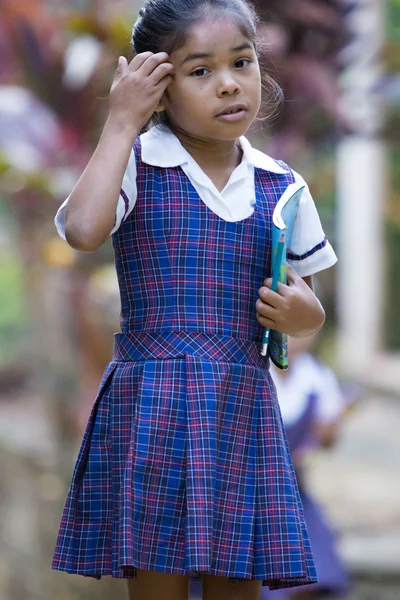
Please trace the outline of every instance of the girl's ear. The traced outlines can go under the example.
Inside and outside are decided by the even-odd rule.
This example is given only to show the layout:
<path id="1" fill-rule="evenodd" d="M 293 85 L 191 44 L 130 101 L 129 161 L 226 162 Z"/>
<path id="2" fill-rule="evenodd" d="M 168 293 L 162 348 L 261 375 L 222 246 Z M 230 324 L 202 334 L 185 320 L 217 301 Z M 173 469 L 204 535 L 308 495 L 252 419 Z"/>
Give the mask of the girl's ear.
<path id="1" fill-rule="evenodd" d="M 154 112 L 161 112 L 165 111 L 165 105 L 160 101 L 156 108 L 155 107 Z"/>
<path id="2" fill-rule="evenodd" d="M 168 107 L 169 96 L 168 93 L 168 89 L 166 89 L 163 94 L 156 108 L 155 107 L 155 112 L 161 112 L 165 111 Z"/>
<path id="3" fill-rule="evenodd" d="M 166 100 L 165 93 L 164 93 L 155 109 L 155 112 L 162 112 L 166 110 L 167 106 Z"/>

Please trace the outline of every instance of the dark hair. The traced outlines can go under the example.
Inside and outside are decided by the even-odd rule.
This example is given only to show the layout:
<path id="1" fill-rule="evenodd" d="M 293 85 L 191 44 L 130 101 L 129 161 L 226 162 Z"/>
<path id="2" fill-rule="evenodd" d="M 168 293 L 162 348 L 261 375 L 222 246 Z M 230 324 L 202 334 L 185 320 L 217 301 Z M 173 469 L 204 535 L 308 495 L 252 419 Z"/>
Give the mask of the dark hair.
<path id="1" fill-rule="evenodd" d="M 253 6 L 245 0 L 146 0 L 140 11 L 132 33 L 132 48 L 134 55 L 148 51 L 155 53 L 165 52 L 169 54 L 183 46 L 186 42 L 188 29 L 197 23 L 219 12 L 224 12 L 235 18 L 242 33 L 256 45 L 258 16 Z M 263 78 L 263 89 L 268 92 L 268 104 L 273 113 L 282 100 L 282 90 L 272 77 L 264 73 Z M 147 125 L 168 124 L 168 118 L 165 112 L 155 112 Z"/>

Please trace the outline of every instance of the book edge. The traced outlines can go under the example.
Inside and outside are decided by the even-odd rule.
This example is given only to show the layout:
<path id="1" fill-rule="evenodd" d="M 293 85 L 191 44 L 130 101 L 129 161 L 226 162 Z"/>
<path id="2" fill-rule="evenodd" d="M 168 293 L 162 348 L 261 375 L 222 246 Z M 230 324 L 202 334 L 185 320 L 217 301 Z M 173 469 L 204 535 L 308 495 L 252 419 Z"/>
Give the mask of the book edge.
<path id="1" fill-rule="evenodd" d="M 272 219 L 274 227 L 275 226 L 280 230 L 287 228 L 281 216 L 282 211 L 284 207 L 295 194 L 306 187 L 304 183 L 294 183 L 289 185 L 279 199 L 274 209 Z"/>

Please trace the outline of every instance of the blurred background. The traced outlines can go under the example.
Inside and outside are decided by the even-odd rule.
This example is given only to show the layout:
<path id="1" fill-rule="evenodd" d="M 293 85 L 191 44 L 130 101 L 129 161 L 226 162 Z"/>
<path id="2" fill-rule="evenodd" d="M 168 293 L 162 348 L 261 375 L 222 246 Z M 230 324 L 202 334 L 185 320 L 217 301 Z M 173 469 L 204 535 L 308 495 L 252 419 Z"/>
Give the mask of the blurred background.
<path id="1" fill-rule="evenodd" d="M 0 600 L 79 600 L 85 598 L 126 598 L 123 582 L 95 581 L 49 570 L 61 512 L 80 439 L 104 368 L 112 353 L 112 333 L 118 330 L 119 301 L 109 242 L 94 254 L 76 253 L 57 237 L 53 221 L 55 212 L 74 185 L 92 153 L 108 111 L 108 94 L 119 54 L 130 58 L 130 31 L 140 3 L 132 0 L 0 0 Z M 285 105 L 272 123 L 255 125 L 249 136 L 257 147 L 290 163 L 309 183 L 327 235 L 339 256 L 338 266 L 316 277 L 317 291 L 327 311 L 327 322 L 313 351 L 336 372 L 345 396 L 351 398 L 334 447 L 313 452 L 307 463 L 307 484 L 338 532 L 338 550 L 353 580 L 345 600 L 394 600 L 400 596 L 400 315 L 400 0 L 260 0 L 255 3 L 262 17 L 260 51 L 267 70 L 279 80 L 285 92 Z"/>

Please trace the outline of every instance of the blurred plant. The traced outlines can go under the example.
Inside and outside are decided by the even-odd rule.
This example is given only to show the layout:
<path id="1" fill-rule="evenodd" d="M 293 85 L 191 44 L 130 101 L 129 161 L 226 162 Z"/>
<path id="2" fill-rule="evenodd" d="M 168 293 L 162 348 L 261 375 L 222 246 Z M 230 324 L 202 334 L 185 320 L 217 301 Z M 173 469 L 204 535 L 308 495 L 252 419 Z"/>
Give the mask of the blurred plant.
<path id="1" fill-rule="evenodd" d="M 1 21 L 0 28 L 0 190 L 10 201 L 10 205 L 19 223 L 22 239 L 32 238 L 33 226 L 41 230 L 40 238 L 53 233 L 52 219 L 55 207 L 54 201 L 65 198 L 89 159 L 108 105 L 108 94 L 117 55 L 128 51 L 132 17 L 124 18 L 121 6 L 128 12 L 131 2 L 118 3 L 96 2 L 93 8 L 85 12 L 69 10 L 67 3 L 55 6 L 43 0 L 26 0 L 22 3 L 11 0 L 0 0 Z M 31 247 L 28 253 L 31 262 L 40 255 L 40 248 Z"/>
<path id="2" fill-rule="evenodd" d="M 386 232 L 387 246 L 386 250 L 387 262 L 387 274 L 386 321 L 385 325 L 386 342 L 389 349 L 398 351 L 400 347 L 400 321 L 398 317 L 398 304 L 400 280 L 400 179 L 398 166 L 400 157 L 400 0 L 391 0 L 387 6 L 387 39 L 385 47 L 384 58 L 387 71 L 387 75 L 384 86 L 384 90 L 387 108 L 387 115 L 385 133 L 389 148 L 390 170 L 390 179 L 391 185 L 387 204 L 385 208 L 386 214 Z"/>
<path id="3" fill-rule="evenodd" d="M 16 357 L 16 364 L 28 374 L 29 382 L 43 404 L 57 442 L 58 456 L 53 456 L 61 476 L 66 462 L 70 473 L 70 457 L 75 448 L 77 429 L 82 427 L 82 413 L 87 411 L 87 403 L 80 401 L 94 395 L 94 380 L 98 385 L 100 369 L 110 349 L 95 332 L 102 332 L 100 310 L 92 310 L 91 277 L 98 265 L 111 259 L 110 247 L 106 245 L 99 254 L 79 256 L 56 237 L 53 220 L 57 205 L 70 191 L 91 155 L 108 103 L 109 88 L 118 54 L 124 54 L 128 49 L 132 16 L 125 19 L 113 10 L 122 3 L 98 2 L 85 13 L 71 10 L 71 3 L 39 0 L 0 0 L 0 204 L 5 202 L 17 225 L 11 244 L 19 251 L 19 261 L 23 274 L 10 261 L 2 262 L 0 287 L 7 286 L 2 295 L 6 301 L 19 293 L 28 325 L 21 355 Z M 54 529 L 37 543 L 36 567 L 42 576 L 41 564 L 48 564 L 54 543 Z M 60 580 L 61 590 L 52 590 L 56 597 L 87 597 L 75 580 Z M 2 313 L 1 331 L 12 331 L 21 308 L 15 302 L 15 310 Z M 0 372 L 0 386 L 4 390 L 13 366 L 8 362 Z M 11 569 L 16 582 L 23 583 L 20 574 Z M 18 282 L 9 276 L 10 272 L 18 274 Z M 109 597 L 106 584 L 103 597 Z M 2 261 L 8 256 L 2 251 Z"/>
<path id="4" fill-rule="evenodd" d="M 113 16 L 108 10 L 109 19 L 105 19 L 99 3 L 94 11 L 83 13 L 78 11 L 60 12 L 56 15 L 50 11 L 51 5 L 43 0 L 26 0 L 23 4 L 12 0 L 0 0 L 2 19 L 0 23 L 0 44 L 3 51 L 0 56 L 0 83 L 19 84 L 29 89 L 36 100 L 42 103 L 53 115 L 59 127 L 58 151 L 47 157 L 49 166 L 54 167 L 55 160 L 80 172 L 91 152 L 97 127 L 107 106 L 110 76 L 114 68 L 116 54 L 127 51 L 131 18 L 124 19 L 121 14 Z M 15 134 L 15 123 L 13 130 L 9 132 L 12 138 Z M 31 118 L 36 119 L 36 112 L 32 110 Z M 105 99 L 104 103 L 98 103 L 99 97 Z"/>
<path id="5" fill-rule="evenodd" d="M 262 28 L 263 40 L 261 47 L 262 56 L 283 87 L 285 97 L 285 101 L 278 119 L 272 128 L 272 139 L 268 146 L 270 152 L 295 164 L 299 162 L 299 156 L 308 156 L 324 144 L 332 145 L 339 129 L 347 129 L 346 116 L 339 111 L 337 79 L 339 69 L 338 54 L 347 42 L 348 37 L 345 30 L 343 1 L 337 0 L 256 0 L 256 5 L 265 24 Z"/>
<path id="6" fill-rule="evenodd" d="M 71 10 L 71 3 L 53 3 L 43 0 L 27 0 L 23 3 L 12 0 L 0 0 L 0 142 L 0 195 L 5 198 L 18 224 L 16 243 L 24 270 L 23 283 L 27 311 L 34 329 L 27 338 L 30 342 L 26 364 L 34 371 L 44 367 L 53 375 L 54 390 L 80 369 L 78 398 L 86 395 L 90 403 L 105 362 L 111 351 L 112 336 L 103 346 L 102 353 L 92 354 L 90 342 L 96 329 L 94 316 L 99 327 L 104 321 L 98 309 L 94 309 L 91 278 L 98 268 L 112 259 L 111 246 L 107 244 L 94 254 L 77 254 L 57 238 L 53 221 L 56 205 L 68 195 L 90 157 L 108 108 L 108 94 L 118 54 L 128 54 L 132 21 L 132 2 L 100 0 L 88 2 L 87 10 Z M 82 419 L 71 412 L 57 416 L 61 429 L 69 426 L 65 419 L 81 424 Z M 50 296 L 53 304 L 63 306 L 62 315 L 48 307 Z M 116 316 L 118 311 L 111 293 L 109 300 Z M 117 324 L 108 318 L 109 335 Z"/>
<path id="7" fill-rule="evenodd" d="M 74 301 L 78 287 L 83 298 L 88 279 L 78 273 L 88 274 L 112 256 L 108 245 L 99 254 L 79 257 L 66 245 L 56 240 L 53 219 L 57 202 L 65 198 L 76 181 L 88 160 L 108 103 L 107 99 L 116 56 L 127 50 L 131 18 L 125 19 L 103 3 L 97 3 L 93 10 L 84 13 L 70 10 L 67 5 L 56 8 L 44 0 L 27 0 L 23 3 L 6 0 L 0 0 L 0 130 L 0 192 L 17 222 L 16 241 L 23 269 L 24 300 L 33 330 L 28 337 L 30 348 L 25 344 L 28 360 L 23 364 L 34 372 L 48 362 L 55 388 L 58 380 L 68 378 L 72 359 L 85 352 L 85 345 L 80 342 L 70 324 L 73 320 L 67 310 L 90 314 L 83 304 Z M 49 309 L 46 298 L 53 297 L 57 304 L 57 294 L 65 295 L 63 320 Z M 86 334 L 85 319 L 77 316 L 83 339 Z M 72 347 L 77 344 L 78 353 L 61 351 L 64 346 Z M 64 324 L 64 331 L 60 332 L 60 326 L 51 322 L 51 317 Z M 60 352 L 50 350 L 58 344 Z M 65 274 L 60 281 L 57 272 Z M 56 331 L 59 336 L 58 342 L 54 339 Z M 64 427 L 61 415 L 60 428 Z"/>

